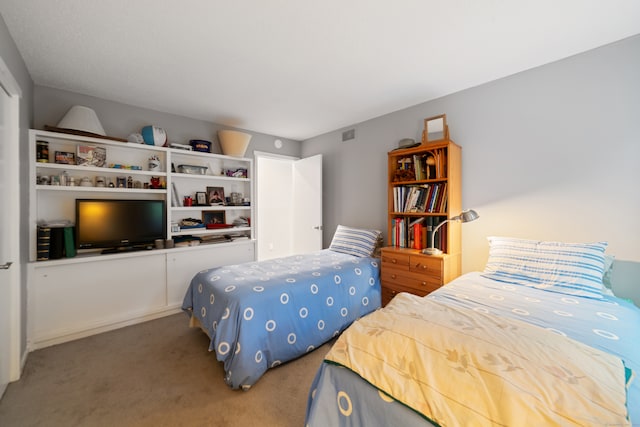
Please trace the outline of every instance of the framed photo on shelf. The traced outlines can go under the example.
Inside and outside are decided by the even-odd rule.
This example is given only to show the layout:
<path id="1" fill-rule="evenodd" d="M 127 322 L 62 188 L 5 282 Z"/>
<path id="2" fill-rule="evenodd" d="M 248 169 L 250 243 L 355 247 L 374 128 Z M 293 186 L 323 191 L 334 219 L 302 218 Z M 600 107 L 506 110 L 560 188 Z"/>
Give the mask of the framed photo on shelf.
<path id="1" fill-rule="evenodd" d="M 78 145 L 77 147 L 76 164 L 79 165 L 99 167 L 104 167 L 106 162 L 106 148 L 102 147 L 94 146 Z"/>
<path id="2" fill-rule="evenodd" d="M 206 195 L 207 197 L 206 204 L 211 205 L 225 205 L 224 187 L 207 187 L 206 190 L 207 190 Z"/>
<path id="3" fill-rule="evenodd" d="M 55 151 L 55 163 L 60 164 L 64 164 L 75 165 L 75 154 L 70 152 Z"/>
<path id="4" fill-rule="evenodd" d="M 206 225 L 213 224 L 226 224 L 225 211 L 202 211 L 202 223 Z"/>
<path id="5" fill-rule="evenodd" d="M 195 193 L 196 197 L 196 205 L 201 206 L 206 206 L 207 204 L 207 193 L 205 192 L 197 192 Z"/>

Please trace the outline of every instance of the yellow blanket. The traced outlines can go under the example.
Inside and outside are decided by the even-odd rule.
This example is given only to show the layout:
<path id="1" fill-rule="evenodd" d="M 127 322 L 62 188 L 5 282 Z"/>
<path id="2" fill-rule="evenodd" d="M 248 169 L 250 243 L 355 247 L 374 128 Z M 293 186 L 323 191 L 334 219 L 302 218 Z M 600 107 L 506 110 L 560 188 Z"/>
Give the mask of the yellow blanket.
<path id="1" fill-rule="evenodd" d="M 441 426 L 539 426 L 562 425 L 625 426 L 630 424 L 627 418 L 625 369 L 621 360 L 614 356 L 552 332 L 523 322 L 447 305 L 408 294 L 399 294 L 388 306 L 357 321 L 344 333 L 325 359 L 349 368 L 378 388 Z"/>

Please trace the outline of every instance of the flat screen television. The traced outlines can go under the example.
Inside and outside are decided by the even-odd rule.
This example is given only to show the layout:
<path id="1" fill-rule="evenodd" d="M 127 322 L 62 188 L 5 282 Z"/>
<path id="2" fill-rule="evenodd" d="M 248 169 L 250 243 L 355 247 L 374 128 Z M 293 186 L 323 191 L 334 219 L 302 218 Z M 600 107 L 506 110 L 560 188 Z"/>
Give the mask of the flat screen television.
<path id="1" fill-rule="evenodd" d="M 76 199 L 76 248 L 81 249 L 108 248 L 105 252 L 111 252 L 138 249 L 144 249 L 153 244 L 155 239 L 165 239 L 166 233 L 166 212 L 164 200 L 131 200 L 109 199 Z"/>

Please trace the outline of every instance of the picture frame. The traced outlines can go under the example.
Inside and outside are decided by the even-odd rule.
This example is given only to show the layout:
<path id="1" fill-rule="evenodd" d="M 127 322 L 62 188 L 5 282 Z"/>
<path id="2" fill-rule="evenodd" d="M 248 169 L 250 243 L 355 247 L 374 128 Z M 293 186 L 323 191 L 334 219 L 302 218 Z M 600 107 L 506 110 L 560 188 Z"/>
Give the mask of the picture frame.
<path id="1" fill-rule="evenodd" d="M 75 157 L 75 154 L 71 152 L 55 151 L 55 163 L 60 164 L 76 165 Z"/>
<path id="2" fill-rule="evenodd" d="M 195 193 L 196 199 L 196 205 L 201 206 L 206 206 L 207 204 L 207 193 L 205 192 L 197 192 Z"/>
<path id="3" fill-rule="evenodd" d="M 223 206 L 226 204 L 225 200 L 224 191 L 224 187 L 206 187 L 206 204 L 213 206 Z"/>
<path id="4" fill-rule="evenodd" d="M 206 226 L 210 224 L 218 224 L 222 225 L 226 224 L 226 216 L 225 211 L 219 210 L 221 211 L 215 210 L 211 210 L 209 211 L 202 211 L 202 223 Z"/>
<path id="5" fill-rule="evenodd" d="M 449 139 L 449 131 L 448 126 L 446 120 L 446 114 L 442 114 L 424 119 L 424 129 L 422 135 L 422 144 L 425 144 L 437 141 Z"/>
<path id="6" fill-rule="evenodd" d="M 97 146 L 77 145 L 76 161 L 76 165 L 80 165 L 98 167 L 104 167 L 106 163 L 106 148 Z"/>

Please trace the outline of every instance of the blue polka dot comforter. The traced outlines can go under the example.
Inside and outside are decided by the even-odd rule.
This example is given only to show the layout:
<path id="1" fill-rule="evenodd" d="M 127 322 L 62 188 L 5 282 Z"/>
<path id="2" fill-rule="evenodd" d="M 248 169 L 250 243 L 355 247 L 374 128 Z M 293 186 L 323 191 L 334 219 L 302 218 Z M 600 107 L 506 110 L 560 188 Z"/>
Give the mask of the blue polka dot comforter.
<path id="1" fill-rule="evenodd" d="M 380 307 L 379 258 L 357 257 L 327 249 L 307 254 L 214 268 L 196 273 L 185 295 L 182 308 L 190 314 L 193 324 L 200 326 L 211 338 L 209 348 L 224 365 L 226 383 L 233 388 L 248 389 L 270 368 L 303 355 L 336 336 L 356 319 Z"/>
<path id="2" fill-rule="evenodd" d="M 640 426 L 640 309 L 629 302 L 612 296 L 596 299 L 572 296 L 560 293 L 491 280 L 476 273 L 468 273 L 424 298 L 450 306 L 520 320 L 573 339 L 620 358 L 635 375 L 628 388 L 626 405 L 632 426 Z M 432 426 L 426 417 L 381 392 L 355 373 L 345 367 L 331 363 L 322 363 L 309 393 L 306 427 L 333 426 Z M 388 349 L 391 353 L 396 349 Z"/>

